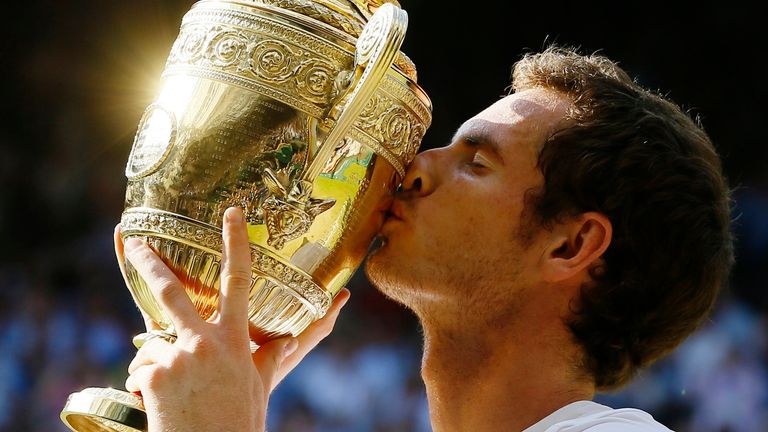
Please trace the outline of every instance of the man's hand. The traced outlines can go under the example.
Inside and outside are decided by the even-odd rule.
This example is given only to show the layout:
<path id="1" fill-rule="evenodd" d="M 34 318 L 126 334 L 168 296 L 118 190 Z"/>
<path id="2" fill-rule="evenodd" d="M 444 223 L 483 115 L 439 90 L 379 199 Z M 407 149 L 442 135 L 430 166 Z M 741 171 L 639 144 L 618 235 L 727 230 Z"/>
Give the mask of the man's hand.
<path id="1" fill-rule="evenodd" d="M 241 209 L 231 208 L 225 211 L 223 231 L 224 244 L 218 313 L 206 322 L 200 317 L 176 276 L 148 246 L 136 239 L 130 239 L 123 248 L 118 227 L 115 237 L 117 257 L 125 256 L 144 279 L 174 325 L 178 339 L 172 344 L 160 338 L 151 339 L 143 345 L 130 365 L 126 389 L 143 394 L 150 432 L 179 431 L 264 431 L 265 414 L 269 393 L 305 355 L 330 333 L 340 310 L 349 297 L 348 289 L 340 292 L 326 316 L 309 327 L 297 338 L 286 337 L 268 342 L 252 354 L 249 347 L 248 300 L 251 272 L 251 265 L 246 226 Z M 145 315 L 148 330 L 158 327 Z"/>

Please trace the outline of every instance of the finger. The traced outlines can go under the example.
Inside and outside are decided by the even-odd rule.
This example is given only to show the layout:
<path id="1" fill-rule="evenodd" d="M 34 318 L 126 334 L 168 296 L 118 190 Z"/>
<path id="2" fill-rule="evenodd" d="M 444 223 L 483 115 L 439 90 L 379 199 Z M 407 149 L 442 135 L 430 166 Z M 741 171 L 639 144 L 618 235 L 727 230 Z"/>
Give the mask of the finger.
<path id="1" fill-rule="evenodd" d="M 125 382 L 125 387 L 128 392 L 140 394 L 144 396 L 150 393 L 143 391 L 148 389 L 147 388 L 152 376 L 156 371 L 157 366 L 151 365 L 145 365 L 147 366 L 140 367 L 128 376 Z"/>
<path id="2" fill-rule="evenodd" d="M 133 374 L 140 367 L 152 364 L 166 364 L 171 356 L 172 344 L 164 339 L 157 337 L 145 342 L 137 352 L 134 358 L 128 366 L 128 370 L 129 374 Z"/>
<path id="3" fill-rule="evenodd" d="M 295 352 L 299 345 L 298 339 L 291 337 L 285 337 L 270 341 L 261 346 L 252 355 L 253 362 L 262 380 L 263 386 L 271 392 L 283 378 L 278 375 L 284 360 L 294 352 Z"/>
<path id="4" fill-rule="evenodd" d="M 238 208 L 228 208 L 224 214 L 223 233 L 223 249 L 219 307 L 222 325 L 231 327 L 246 337 L 248 329 L 248 298 L 252 272 L 251 265 L 249 242 L 246 224 L 242 210 Z"/>
<path id="5" fill-rule="evenodd" d="M 127 258 L 147 284 L 155 297 L 173 323 L 178 335 L 187 330 L 196 330 L 203 322 L 179 280 L 160 258 L 146 244 L 135 238 L 130 238 L 125 244 L 125 254 Z"/>
<path id="6" fill-rule="evenodd" d="M 331 306 L 325 316 L 310 325 L 297 337 L 300 343 L 308 352 L 322 340 L 330 334 L 334 327 L 341 310 L 350 298 L 351 293 L 347 288 L 343 288 L 336 296 Z"/>
<path id="7" fill-rule="evenodd" d="M 129 283 L 125 267 L 125 263 L 124 246 L 121 234 L 121 224 L 116 224 L 114 232 L 114 242 L 115 252 L 120 270 L 127 287 L 131 286 Z M 143 318 L 147 331 L 152 330 L 159 330 L 160 326 L 145 313 L 143 309 L 139 308 Z M 136 304 L 138 304 L 132 290 L 129 290 Z"/>
<path id="8" fill-rule="evenodd" d="M 141 389 L 139 385 L 138 375 L 134 375 L 132 374 L 127 377 L 124 385 L 127 391 L 131 393 L 141 393 Z"/>
<path id="9" fill-rule="evenodd" d="M 297 337 L 298 343 L 298 348 L 282 362 L 281 366 L 276 375 L 276 380 L 275 385 L 284 379 L 286 375 L 296 367 L 307 354 L 332 332 L 342 307 L 346 304 L 349 299 L 351 293 L 348 289 L 344 288 L 337 294 L 331 307 L 323 318 L 313 323 L 309 326 Z"/>
<path id="10" fill-rule="evenodd" d="M 118 223 L 115 227 L 113 236 L 114 240 L 115 253 L 117 258 L 119 267 L 124 280 L 127 286 L 129 285 L 126 271 L 124 262 L 125 258 L 123 241 L 121 235 L 121 225 Z"/>

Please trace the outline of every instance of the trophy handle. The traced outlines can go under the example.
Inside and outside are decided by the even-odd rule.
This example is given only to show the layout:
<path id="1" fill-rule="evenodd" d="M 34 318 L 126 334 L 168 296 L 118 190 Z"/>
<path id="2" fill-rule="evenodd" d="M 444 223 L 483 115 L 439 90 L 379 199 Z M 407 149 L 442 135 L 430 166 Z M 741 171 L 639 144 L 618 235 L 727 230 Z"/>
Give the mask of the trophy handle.
<path id="1" fill-rule="evenodd" d="M 330 128 L 324 141 L 310 165 L 302 176 L 302 180 L 311 182 L 319 175 L 338 144 L 346 135 L 366 105 L 372 98 L 396 57 L 404 38 L 408 22 L 407 13 L 392 3 L 385 3 L 378 8 L 364 28 L 356 44 L 355 63 L 351 88 L 329 111 L 329 117 L 336 120 L 334 125 Z"/>

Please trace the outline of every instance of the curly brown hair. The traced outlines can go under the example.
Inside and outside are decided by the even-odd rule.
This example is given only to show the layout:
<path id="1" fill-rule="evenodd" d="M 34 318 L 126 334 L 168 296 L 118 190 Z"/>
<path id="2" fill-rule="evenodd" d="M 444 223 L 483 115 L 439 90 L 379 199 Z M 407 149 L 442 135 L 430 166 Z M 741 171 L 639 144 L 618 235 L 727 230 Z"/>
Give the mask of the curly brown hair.
<path id="1" fill-rule="evenodd" d="M 618 387 L 629 381 L 638 370 L 674 349 L 699 325 L 710 310 L 733 262 L 729 189 L 721 168 L 720 160 L 709 138 L 700 125 L 670 101 L 641 87 L 613 62 L 600 55 L 583 56 L 571 49 L 551 47 L 540 53 L 527 55 L 514 66 L 512 89 L 518 91 L 533 88 L 546 88 L 568 96 L 573 102 L 568 114 L 569 125 L 551 136 L 543 145 L 537 162 L 545 180 L 543 188 L 529 192 L 526 205 L 536 222 L 544 226 L 582 212 L 597 211 L 607 216 L 613 225 L 612 242 L 603 256 L 605 266 L 593 274 L 594 284 L 582 287 L 580 296 L 572 305 L 573 314 L 566 323 L 585 352 L 583 367 L 594 379 L 597 389 L 604 390 Z"/>

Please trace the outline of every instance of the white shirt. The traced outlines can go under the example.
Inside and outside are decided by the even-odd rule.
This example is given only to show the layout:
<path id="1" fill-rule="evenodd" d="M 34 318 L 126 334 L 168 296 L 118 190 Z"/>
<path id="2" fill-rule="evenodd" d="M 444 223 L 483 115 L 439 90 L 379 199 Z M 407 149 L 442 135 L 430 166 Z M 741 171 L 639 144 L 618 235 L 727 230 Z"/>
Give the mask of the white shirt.
<path id="1" fill-rule="evenodd" d="M 559 409 L 523 431 L 524 432 L 673 432 L 655 420 L 651 415 L 641 410 L 632 408 L 615 409 L 590 401 L 576 401 Z"/>

